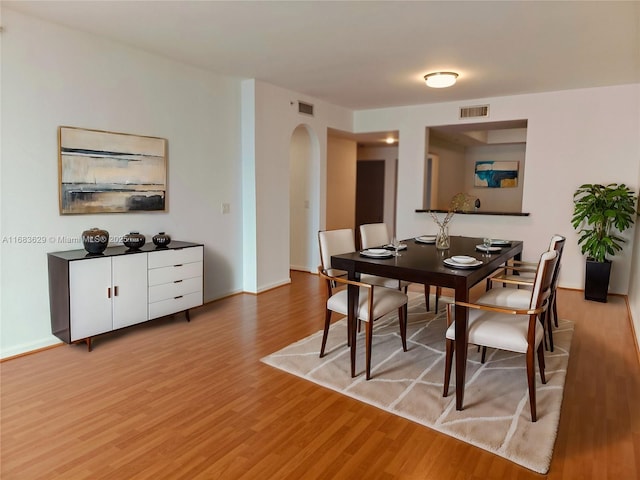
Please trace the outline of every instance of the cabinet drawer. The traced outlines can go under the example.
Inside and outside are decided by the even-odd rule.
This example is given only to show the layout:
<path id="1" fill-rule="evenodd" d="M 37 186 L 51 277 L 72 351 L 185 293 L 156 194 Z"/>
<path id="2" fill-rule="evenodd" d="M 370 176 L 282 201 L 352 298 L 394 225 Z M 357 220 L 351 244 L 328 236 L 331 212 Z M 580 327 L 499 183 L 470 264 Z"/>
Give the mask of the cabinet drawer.
<path id="1" fill-rule="evenodd" d="M 185 310 L 202 305 L 202 291 L 193 293 L 176 298 L 173 298 L 149 304 L 149 319 L 156 318 Z"/>
<path id="2" fill-rule="evenodd" d="M 175 282 L 156 285 L 149 287 L 148 296 L 149 294 L 149 303 L 160 301 L 173 298 L 179 296 L 202 291 L 202 276 L 195 277 L 183 280 L 179 280 Z"/>
<path id="3" fill-rule="evenodd" d="M 192 247 L 179 249 L 175 250 L 171 249 L 159 251 L 153 251 L 148 253 L 148 265 L 149 269 L 176 265 L 202 261 L 203 259 L 203 249 L 202 245 L 197 247 Z"/>
<path id="4" fill-rule="evenodd" d="M 148 282 L 149 286 L 159 285 L 166 283 L 172 283 L 181 280 L 197 277 L 202 277 L 203 265 L 201 261 L 199 262 L 189 263 L 159 268 L 152 269 L 148 271 Z"/>

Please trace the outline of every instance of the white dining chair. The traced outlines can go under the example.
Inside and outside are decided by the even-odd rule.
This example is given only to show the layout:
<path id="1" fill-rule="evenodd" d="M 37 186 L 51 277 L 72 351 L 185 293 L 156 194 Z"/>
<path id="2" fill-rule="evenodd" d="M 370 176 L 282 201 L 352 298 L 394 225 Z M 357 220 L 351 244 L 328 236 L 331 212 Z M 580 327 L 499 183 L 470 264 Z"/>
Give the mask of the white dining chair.
<path id="1" fill-rule="evenodd" d="M 467 334 L 467 343 L 525 354 L 531 416 L 532 422 L 537 422 L 535 375 L 535 356 L 537 351 L 539 371 L 542 383 L 546 383 L 543 344 L 544 328 L 538 318 L 547 308 L 551 289 L 553 273 L 558 259 L 557 250 L 543 252 L 537 269 L 529 303 L 525 308 L 509 307 L 481 303 L 453 302 L 447 306 L 447 319 L 445 367 L 443 397 L 447 396 L 449 387 L 455 342 L 455 329 L 454 306 L 462 306 L 469 310 Z"/>
<path id="2" fill-rule="evenodd" d="M 407 351 L 406 333 L 407 327 L 407 321 L 404 308 L 408 301 L 408 296 L 399 290 L 373 285 L 366 283 L 349 280 L 343 277 L 328 276 L 324 268 L 319 266 L 319 275 L 326 280 L 327 292 L 327 298 L 324 328 L 320 353 L 321 359 L 324 355 L 331 321 L 332 311 L 344 316 L 348 316 L 348 289 L 342 287 L 350 285 L 358 287 L 358 303 L 354 320 L 366 322 L 365 337 L 365 377 L 367 381 L 371 378 L 371 364 L 373 329 L 373 322 L 397 309 L 399 328 L 403 351 Z M 351 376 L 355 377 L 356 328 L 354 324 L 351 331 L 347 329 L 348 339 L 347 343 L 351 349 Z"/>
<path id="3" fill-rule="evenodd" d="M 537 264 L 530 262 L 515 262 L 513 264 L 503 267 L 489 277 L 487 282 L 490 287 L 476 302 L 480 303 L 497 304 L 517 308 L 521 308 L 529 303 L 532 294 L 531 290 L 534 282 Z M 549 344 L 549 350 L 554 351 L 552 323 L 558 326 L 557 305 L 556 295 L 563 249 L 567 238 L 560 235 L 553 235 L 549 245 L 549 251 L 558 251 L 558 259 L 553 274 L 551 291 L 548 310 L 544 314 L 542 320 L 544 324 Z M 516 288 L 503 288 L 509 286 Z"/>
<path id="4" fill-rule="evenodd" d="M 390 245 L 390 238 L 387 226 L 385 223 L 373 223 L 371 224 L 362 224 L 359 228 L 361 241 L 361 245 L 363 249 Z M 431 286 L 425 283 L 424 288 L 425 300 L 427 312 L 430 310 L 430 292 Z M 441 296 L 441 287 L 437 286 L 436 285 L 435 306 L 436 313 L 438 310 L 439 297 Z M 403 285 L 399 288 L 404 288 L 405 292 L 409 282 L 403 282 Z"/>

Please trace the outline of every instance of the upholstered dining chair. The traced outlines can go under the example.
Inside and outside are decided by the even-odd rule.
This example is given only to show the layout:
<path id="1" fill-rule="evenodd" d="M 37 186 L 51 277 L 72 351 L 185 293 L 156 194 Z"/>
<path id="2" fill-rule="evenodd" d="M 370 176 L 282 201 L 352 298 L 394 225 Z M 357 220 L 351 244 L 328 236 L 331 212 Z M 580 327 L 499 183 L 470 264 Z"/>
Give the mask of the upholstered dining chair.
<path id="1" fill-rule="evenodd" d="M 449 387 L 455 342 L 455 329 L 454 306 L 459 305 L 468 308 L 468 343 L 525 354 L 531 416 L 532 423 L 537 421 L 535 375 L 535 356 L 537 352 L 539 370 L 542 383 L 546 383 L 543 345 L 544 329 L 537 317 L 547 309 L 551 289 L 553 273 L 558 259 L 558 252 L 553 250 L 542 253 L 535 275 L 535 279 L 529 305 L 525 308 L 519 308 L 491 305 L 484 303 L 453 302 L 447 306 L 447 319 L 445 368 L 443 396 L 447 396 Z"/>
<path id="2" fill-rule="evenodd" d="M 534 283 L 537 264 L 530 262 L 519 262 L 503 267 L 488 278 L 488 283 L 492 286 L 476 302 L 481 303 L 495 304 L 516 308 L 523 308 L 528 305 L 531 297 L 531 289 Z M 549 245 L 549 251 L 558 251 L 558 258 L 553 273 L 551 291 L 549 301 L 549 307 L 542 317 L 549 342 L 549 349 L 554 352 L 552 320 L 556 327 L 558 326 L 556 295 L 563 249 L 567 238 L 560 235 L 553 235 Z M 517 288 L 501 288 L 508 285 L 514 286 Z M 497 287 L 493 286 L 495 284 L 502 285 Z"/>
<path id="3" fill-rule="evenodd" d="M 324 329 L 320 353 L 320 357 L 324 357 L 332 313 L 332 311 L 344 316 L 348 315 L 348 289 L 343 287 L 349 285 L 357 286 L 359 290 L 356 317 L 356 321 L 362 321 L 366 323 L 365 338 L 366 380 L 371 379 L 371 361 L 373 330 L 374 321 L 397 309 L 400 333 L 403 350 L 407 351 L 406 335 L 407 323 L 404 306 L 409 302 L 407 295 L 398 290 L 388 288 L 350 280 L 343 277 L 336 277 L 327 275 L 326 270 L 319 266 L 319 275 L 326 280 L 327 292 L 327 300 Z M 351 326 L 352 331 L 348 331 L 349 338 L 348 343 L 354 353 L 356 346 L 355 326 Z M 355 353 L 351 354 L 351 375 L 355 377 Z"/>
<path id="4" fill-rule="evenodd" d="M 331 257 L 338 254 L 355 252 L 355 242 L 353 230 L 349 229 L 337 229 L 333 230 L 319 231 L 318 235 L 321 263 L 321 276 L 330 278 L 327 284 L 328 297 L 325 321 L 325 327 L 320 357 L 324 355 L 332 311 L 346 315 L 347 309 L 347 297 L 346 290 L 338 296 L 333 295 L 335 290 L 338 286 L 344 286 L 347 271 L 332 268 Z M 396 301 L 404 300 L 400 306 L 403 311 L 401 319 L 406 319 L 406 308 L 408 296 L 401 290 L 403 286 L 399 280 L 372 275 L 362 274 L 359 283 L 365 285 L 382 287 L 378 296 L 387 297 L 391 296 L 385 290 L 396 291 L 402 296 L 396 296 Z M 357 316 L 358 327 L 360 321 L 367 321 Z M 348 345 L 352 345 L 350 335 L 347 340 Z M 406 351 L 406 340 L 403 340 L 403 346 Z M 355 365 L 352 365 L 352 376 L 355 371 Z M 373 313 L 380 313 L 380 307 Z M 359 295 L 360 300 L 365 296 Z M 389 313 L 393 308 L 383 314 Z M 404 329 L 406 332 L 406 321 Z M 344 306 L 340 303 L 344 301 Z M 331 300 L 332 296 L 336 298 Z"/>
<path id="5" fill-rule="evenodd" d="M 321 263 L 329 276 L 342 276 L 346 275 L 346 271 L 336 270 L 331 267 L 331 256 L 356 251 L 354 233 L 352 229 L 337 229 L 333 230 L 320 231 L 318 235 L 320 251 Z M 395 279 L 366 274 L 362 274 L 360 280 L 361 282 L 384 287 L 405 290 L 409 283 Z"/>
<path id="6" fill-rule="evenodd" d="M 359 227 L 361 242 L 361 247 L 364 249 L 389 245 L 391 241 L 387 227 L 385 223 L 374 223 L 370 224 L 363 224 Z M 430 292 L 431 286 L 427 284 L 424 285 L 424 291 L 427 312 L 430 310 Z M 438 312 L 438 306 L 439 298 L 441 295 L 441 287 L 436 286 L 435 307 L 435 311 Z M 408 285 L 408 282 L 402 282 L 407 285 Z"/>

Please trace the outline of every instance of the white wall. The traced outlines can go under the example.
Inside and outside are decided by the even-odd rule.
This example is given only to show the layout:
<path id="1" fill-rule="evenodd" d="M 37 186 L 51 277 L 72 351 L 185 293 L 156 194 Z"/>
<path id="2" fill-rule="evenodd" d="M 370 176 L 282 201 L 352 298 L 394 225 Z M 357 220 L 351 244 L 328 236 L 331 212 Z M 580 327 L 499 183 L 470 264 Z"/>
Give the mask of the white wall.
<path id="1" fill-rule="evenodd" d="M 522 210 L 531 213 L 529 217 L 465 215 L 457 215 L 450 224 L 450 234 L 455 235 L 491 236 L 525 240 L 524 260 L 535 260 L 547 246 L 551 235 L 556 232 L 567 236 L 560 281 L 561 286 L 582 289 L 584 281 L 584 259 L 577 244 L 577 235 L 570 223 L 573 208 L 572 197 L 575 190 L 582 183 L 624 182 L 638 192 L 640 162 L 640 84 L 471 100 L 464 105 L 491 104 L 491 121 L 528 119 L 526 160 Z M 397 220 L 400 236 L 409 237 L 432 231 L 432 221 L 427 214 L 414 212 L 422 205 L 422 185 L 425 145 L 425 127 L 465 123 L 457 118 L 460 102 L 358 111 L 354 116 L 355 133 L 400 130 L 398 181 L 399 185 Z M 632 242 L 628 242 L 619 256 L 615 256 L 610 287 L 610 292 L 627 294 L 631 269 Z M 634 229 L 625 232 L 625 238 L 632 240 Z"/>
<path id="2" fill-rule="evenodd" d="M 255 230 L 247 237 L 245 228 L 244 270 L 256 272 L 253 277 L 245 276 L 244 290 L 256 293 L 290 282 L 289 267 L 289 148 L 291 135 L 298 125 L 303 124 L 312 132 L 312 151 L 317 152 L 312 160 L 311 175 L 316 181 L 311 187 L 309 197 L 312 227 L 314 231 L 324 228 L 326 216 L 326 160 L 327 128 L 333 128 L 346 131 L 352 131 L 352 111 L 262 82 L 251 80 L 243 82 L 243 139 L 245 130 L 254 132 L 253 143 L 246 151 L 243 144 L 243 164 L 247 168 L 243 180 L 243 196 L 254 203 L 243 205 L 247 209 L 245 225 L 251 224 L 250 217 L 254 220 Z M 317 238 L 313 237 L 310 249 L 313 253 L 308 269 L 315 271 L 319 262 Z M 314 104 L 314 117 L 298 113 L 297 101 Z"/>
<path id="3" fill-rule="evenodd" d="M 81 243 L 58 242 L 58 237 L 79 237 L 84 229 L 95 226 L 105 228 L 114 236 L 136 229 L 149 236 L 164 230 L 176 240 L 199 242 L 205 244 L 205 301 L 242 290 L 242 254 L 240 134 L 240 83 L 237 79 L 216 75 L 92 36 L 34 19 L 3 8 L 1 110 L 1 253 L 2 263 L 0 285 L 2 296 L 0 333 L 2 356 L 8 356 L 59 342 L 50 334 L 46 252 L 82 248 Z M 58 209 L 58 162 L 57 127 L 65 125 L 168 138 L 168 212 L 163 213 L 60 216 Z M 15 243 L 10 240 L 16 237 L 45 238 L 44 243 Z M 231 214 L 221 215 L 222 202 L 231 203 Z"/>

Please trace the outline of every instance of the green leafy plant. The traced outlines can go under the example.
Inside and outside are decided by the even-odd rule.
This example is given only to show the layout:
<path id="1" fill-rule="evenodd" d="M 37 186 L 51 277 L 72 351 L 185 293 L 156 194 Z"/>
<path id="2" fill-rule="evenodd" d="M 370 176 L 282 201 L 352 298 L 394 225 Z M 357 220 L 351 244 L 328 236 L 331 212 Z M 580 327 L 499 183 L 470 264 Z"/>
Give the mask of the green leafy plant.
<path id="1" fill-rule="evenodd" d="M 636 213 L 636 207 L 637 197 L 631 189 L 625 185 L 612 183 L 607 185 L 595 184 L 585 184 L 580 186 L 574 194 L 574 211 L 572 219 L 572 226 L 579 232 L 580 236 L 578 243 L 581 247 L 581 251 L 598 262 L 603 262 L 607 259 L 607 255 L 614 255 L 622 249 L 621 245 L 626 240 L 614 234 L 615 230 L 621 233 L 630 227 L 634 222 L 633 217 Z"/>

